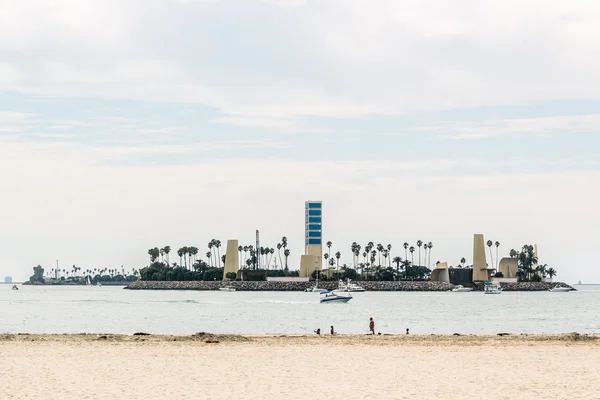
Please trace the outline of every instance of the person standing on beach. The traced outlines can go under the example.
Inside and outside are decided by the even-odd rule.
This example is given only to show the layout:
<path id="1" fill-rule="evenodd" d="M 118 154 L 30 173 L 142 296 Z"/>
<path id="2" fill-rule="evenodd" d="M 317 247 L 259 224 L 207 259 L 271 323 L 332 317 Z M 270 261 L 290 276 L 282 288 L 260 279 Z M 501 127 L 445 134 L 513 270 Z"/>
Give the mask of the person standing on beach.
<path id="1" fill-rule="evenodd" d="M 373 319 L 371 316 L 369 324 L 370 333 L 374 335 L 375 333 L 375 324 Z"/>
<path id="2" fill-rule="evenodd" d="M 406 328 L 406 333 L 408 336 L 409 332 L 409 328 Z"/>
<path id="3" fill-rule="evenodd" d="M 318 335 L 320 335 L 320 328 L 319 328 L 314 332 Z"/>
<path id="4" fill-rule="evenodd" d="M 331 335 L 335 335 L 335 331 L 333 326 L 331 326 L 330 333 Z"/>

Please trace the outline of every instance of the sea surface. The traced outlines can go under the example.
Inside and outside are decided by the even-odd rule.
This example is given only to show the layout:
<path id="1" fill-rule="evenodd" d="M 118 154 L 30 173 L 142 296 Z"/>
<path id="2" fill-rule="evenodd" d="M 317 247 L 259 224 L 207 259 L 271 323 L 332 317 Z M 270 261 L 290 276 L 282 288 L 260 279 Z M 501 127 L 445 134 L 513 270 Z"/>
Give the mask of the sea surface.
<path id="1" fill-rule="evenodd" d="M 0 288 L 0 333 L 100 333 L 131 334 L 138 332 L 157 334 L 192 334 L 198 332 L 252 334 L 308 334 L 318 328 L 327 333 L 332 324 L 339 333 L 358 334 L 367 333 L 369 317 L 373 317 L 376 322 L 376 331 L 385 334 L 404 333 L 407 327 L 414 334 L 494 334 L 502 332 L 515 333 L 600 333 L 600 285 L 574 285 L 579 291 L 566 293 L 534 292 L 506 292 L 499 295 L 485 295 L 480 292 L 462 293 L 440 292 L 374 292 L 356 293 L 348 304 L 319 304 L 319 293 L 288 292 L 128 291 L 121 287 L 49 286 L 20 286 L 18 291 L 11 290 L 11 285 L 2 284 Z"/>

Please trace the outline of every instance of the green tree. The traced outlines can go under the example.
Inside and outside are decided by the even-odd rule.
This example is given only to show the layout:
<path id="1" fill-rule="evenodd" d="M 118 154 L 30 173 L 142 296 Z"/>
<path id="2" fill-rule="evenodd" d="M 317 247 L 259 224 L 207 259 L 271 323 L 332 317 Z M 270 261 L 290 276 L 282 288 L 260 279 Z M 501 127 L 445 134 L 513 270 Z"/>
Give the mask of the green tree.
<path id="1" fill-rule="evenodd" d="M 550 267 L 549 269 L 548 267 L 547 273 L 550 278 L 552 278 L 557 275 L 556 271 L 554 270 L 556 269 L 554 269 Z"/>
<path id="2" fill-rule="evenodd" d="M 462 266 L 463 269 L 465 266 L 466 260 L 463 256 L 460 261 L 460 263 Z"/>
<path id="3" fill-rule="evenodd" d="M 418 248 L 419 248 L 418 252 L 419 266 L 421 266 L 421 247 L 423 244 L 424 243 L 420 240 L 418 240 L 417 243 Z"/>
<path id="4" fill-rule="evenodd" d="M 33 267 L 33 271 L 34 271 L 33 275 L 28 279 L 32 283 L 44 283 L 44 270 L 42 266 L 40 265 L 35 266 L 37 267 Z"/>

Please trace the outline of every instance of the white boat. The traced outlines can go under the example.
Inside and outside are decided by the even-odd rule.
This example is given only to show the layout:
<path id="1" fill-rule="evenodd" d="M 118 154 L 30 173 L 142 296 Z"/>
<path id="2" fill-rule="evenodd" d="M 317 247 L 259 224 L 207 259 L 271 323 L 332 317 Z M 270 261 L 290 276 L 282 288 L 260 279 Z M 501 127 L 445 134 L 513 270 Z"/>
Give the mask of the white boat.
<path id="1" fill-rule="evenodd" d="M 314 287 L 310 287 L 305 289 L 304 292 L 314 292 L 323 293 L 327 291 L 327 289 L 320 288 L 318 287 L 319 281 L 319 273 L 317 273 L 316 276 L 315 286 Z"/>
<path id="2" fill-rule="evenodd" d="M 321 293 L 320 303 L 346 303 L 352 299 L 352 295 L 348 293 L 347 295 L 340 295 L 332 291 L 326 291 Z"/>
<path id="3" fill-rule="evenodd" d="M 570 292 L 571 290 L 571 288 L 567 287 L 561 287 L 557 285 L 557 286 L 554 287 L 548 290 L 551 292 Z"/>
<path id="4" fill-rule="evenodd" d="M 461 285 L 457 285 L 450 291 L 455 292 L 469 292 L 473 291 L 473 288 L 468 287 L 464 287 Z"/>
<path id="5" fill-rule="evenodd" d="M 223 287 L 219 288 L 220 291 L 227 292 L 235 292 L 236 290 L 236 289 L 231 287 L 231 283 L 227 283 L 229 284 L 225 287 Z"/>
<path id="6" fill-rule="evenodd" d="M 498 294 L 502 293 L 503 288 L 500 286 L 498 282 L 485 282 L 484 291 L 485 294 Z"/>
<path id="7" fill-rule="evenodd" d="M 352 284 L 349 278 L 346 283 L 345 283 L 340 280 L 339 280 L 337 292 L 365 292 L 365 289 L 360 286 L 353 283 Z"/>

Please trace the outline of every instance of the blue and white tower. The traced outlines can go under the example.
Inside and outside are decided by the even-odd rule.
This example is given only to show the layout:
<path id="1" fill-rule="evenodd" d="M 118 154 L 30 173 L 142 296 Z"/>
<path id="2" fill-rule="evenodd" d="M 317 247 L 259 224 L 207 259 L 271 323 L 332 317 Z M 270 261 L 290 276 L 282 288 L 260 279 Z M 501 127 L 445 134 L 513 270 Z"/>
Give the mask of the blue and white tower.
<path id="1" fill-rule="evenodd" d="M 309 255 L 318 258 L 318 264 L 316 267 L 322 271 L 323 244 L 322 243 L 322 201 L 305 201 L 305 255 Z"/>

